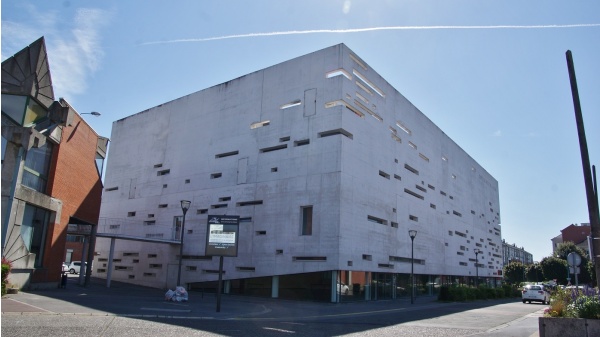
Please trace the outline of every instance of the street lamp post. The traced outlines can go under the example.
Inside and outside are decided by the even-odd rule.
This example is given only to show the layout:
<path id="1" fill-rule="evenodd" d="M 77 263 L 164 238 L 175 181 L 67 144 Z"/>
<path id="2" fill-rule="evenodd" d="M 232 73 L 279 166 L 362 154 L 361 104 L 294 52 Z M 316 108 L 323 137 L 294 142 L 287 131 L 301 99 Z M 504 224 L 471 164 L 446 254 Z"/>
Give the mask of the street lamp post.
<path id="1" fill-rule="evenodd" d="M 409 235 L 411 239 L 411 304 L 414 304 L 415 296 L 415 291 L 414 272 L 414 239 L 417 235 L 417 231 L 415 230 L 409 230 Z"/>
<path id="2" fill-rule="evenodd" d="M 475 249 L 476 261 L 476 278 L 475 283 L 476 289 L 478 286 L 478 254 L 482 252 L 478 249 Z"/>
<path id="3" fill-rule="evenodd" d="M 181 274 L 182 263 L 183 253 L 183 247 L 185 228 L 185 220 L 186 214 L 190 206 L 191 202 L 192 201 L 185 200 L 181 200 L 181 208 L 183 212 L 183 217 L 181 231 L 180 249 L 179 258 L 178 275 L 177 282 L 177 286 L 180 286 Z"/>

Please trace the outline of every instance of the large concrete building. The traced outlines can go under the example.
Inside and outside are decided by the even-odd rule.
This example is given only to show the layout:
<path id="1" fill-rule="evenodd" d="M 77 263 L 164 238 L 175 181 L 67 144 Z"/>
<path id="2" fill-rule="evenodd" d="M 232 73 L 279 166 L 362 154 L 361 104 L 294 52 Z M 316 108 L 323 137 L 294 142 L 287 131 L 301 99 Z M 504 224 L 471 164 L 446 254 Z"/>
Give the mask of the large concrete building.
<path id="1" fill-rule="evenodd" d="M 108 139 L 98 135 L 64 99 L 55 99 L 45 41 L 42 37 L 2 63 L 2 257 L 11 261 L 13 266 L 8 282 L 18 288 L 33 288 L 56 287 L 61 280 L 61 265 L 68 253 L 66 246 L 67 233 L 86 238 L 86 242 L 94 242 L 91 237 L 98 220 L 102 190 L 101 176 Z M 91 254 L 85 254 L 86 258 L 91 262 Z"/>
<path id="2" fill-rule="evenodd" d="M 204 255 L 208 215 L 240 215 L 238 256 L 224 258 L 225 291 L 288 298 L 307 298 L 337 301 L 347 298 L 387 298 L 406 295 L 412 266 L 419 292 L 433 292 L 440 283 L 474 283 L 476 275 L 491 284 L 500 279 L 503 263 L 498 188 L 497 181 L 461 148 L 347 46 L 341 44 L 302 56 L 160 105 L 114 122 L 102 204 L 100 233 L 113 237 L 112 252 L 109 238 L 98 238 L 94 271 L 100 277 L 164 288 L 175 286 L 179 260 L 180 200 L 192 201 L 185 223 L 182 283 L 192 289 L 209 286 L 218 278 L 219 258 Z M 416 230 L 413 265 L 409 230 Z M 336 291 L 336 284 L 347 283 L 350 290 Z M 158 242 L 143 242 L 135 237 Z"/>

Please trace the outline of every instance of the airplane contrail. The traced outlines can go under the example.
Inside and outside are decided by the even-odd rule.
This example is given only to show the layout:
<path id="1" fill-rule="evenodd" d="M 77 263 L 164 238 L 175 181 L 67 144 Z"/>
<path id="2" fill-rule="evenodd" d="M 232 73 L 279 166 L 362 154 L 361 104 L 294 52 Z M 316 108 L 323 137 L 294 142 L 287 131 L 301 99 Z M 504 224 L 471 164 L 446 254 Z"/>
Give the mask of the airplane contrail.
<path id="1" fill-rule="evenodd" d="M 142 43 L 139 45 L 148 45 L 178 43 L 203 42 L 231 39 L 288 35 L 313 34 L 328 34 L 351 33 L 391 30 L 466 30 L 477 29 L 544 29 L 567 28 L 600 27 L 600 23 L 594 23 L 590 24 L 576 24 L 554 25 L 509 25 L 467 26 L 391 26 L 349 29 L 329 29 L 307 30 L 298 30 L 273 32 L 238 34 L 204 38 L 178 39 L 159 41 L 155 41 Z"/>

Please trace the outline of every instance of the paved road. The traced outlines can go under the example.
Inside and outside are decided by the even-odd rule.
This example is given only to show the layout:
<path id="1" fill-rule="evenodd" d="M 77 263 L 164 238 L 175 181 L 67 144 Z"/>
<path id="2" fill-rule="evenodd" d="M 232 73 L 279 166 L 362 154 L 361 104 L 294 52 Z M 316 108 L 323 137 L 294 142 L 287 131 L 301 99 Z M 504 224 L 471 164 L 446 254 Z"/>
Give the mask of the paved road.
<path id="1" fill-rule="evenodd" d="M 190 293 L 190 302 L 182 303 L 164 302 L 163 297 L 165 291 L 112 282 L 111 288 L 105 288 L 100 280 L 94 280 L 90 286 L 84 288 L 75 284 L 75 279 L 70 279 L 67 288 L 21 293 L 2 298 L 2 334 L 6 336 L 163 336 L 167 335 L 192 336 L 416 336 L 505 336 L 526 337 L 537 336 L 538 327 L 537 318 L 542 315 L 545 305 L 523 304 L 516 299 L 459 303 L 439 303 L 433 298 L 418 298 L 415 304 L 411 305 L 409 300 L 379 301 L 335 304 L 291 301 L 223 295 L 220 312 L 216 312 L 216 299 L 214 294 Z"/>

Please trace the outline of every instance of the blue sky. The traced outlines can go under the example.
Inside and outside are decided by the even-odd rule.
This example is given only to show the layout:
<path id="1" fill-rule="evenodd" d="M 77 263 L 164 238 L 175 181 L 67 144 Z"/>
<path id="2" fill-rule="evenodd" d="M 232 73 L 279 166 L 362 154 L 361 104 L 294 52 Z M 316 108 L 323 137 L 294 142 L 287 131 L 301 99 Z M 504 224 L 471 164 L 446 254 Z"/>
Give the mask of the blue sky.
<path id="1" fill-rule="evenodd" d="M 339 43 L 345 43 L 496 178 L 499 182 L 502 234 L 505 241 L 525 247 L 538 260 L 551 254 L 551 239 L 569 224 L 589 222 L 578 139 L 565 55 L 566 50 L 572 50 L 592 165 L 600 165 L 600 2 L 596 0 L 560 1 L 413 0 L 409 1 L 338 0 L 272 1 L 140 1 L 105 0 L 101 1 L 4 1 L 1 5 L 1 55 L 4 60 L 41 36 L 45 35 L 56 98 L 64 97 L 81 113 L 99 111 L 102 117 L 83 115 L 100 135 L 110 136 L 112 122 L 152 107 L 266 67 Z"/>

